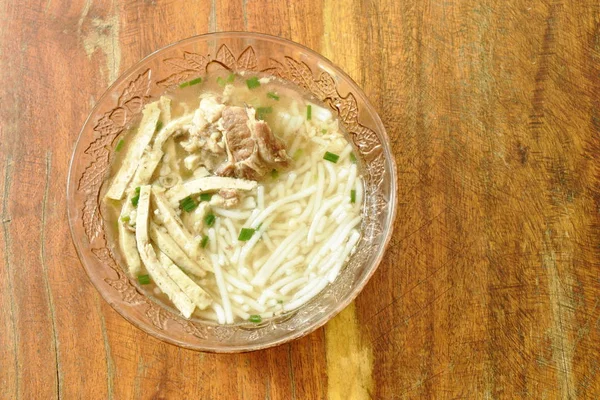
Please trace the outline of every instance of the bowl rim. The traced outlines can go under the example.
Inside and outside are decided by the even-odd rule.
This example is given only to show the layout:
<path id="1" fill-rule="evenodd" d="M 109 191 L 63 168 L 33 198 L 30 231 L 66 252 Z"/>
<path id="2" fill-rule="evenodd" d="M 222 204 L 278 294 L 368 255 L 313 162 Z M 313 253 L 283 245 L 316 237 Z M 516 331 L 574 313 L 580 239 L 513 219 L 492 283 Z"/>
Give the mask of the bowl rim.
<path id="1" fill-rule="evenodd" d="M 92 107 L 84 121 L 74 144 L 69 164 L 66 186 L 67 208 L 67 217 L 71 239 L 80 262 L 94 288 L 109 305 L 124 319 L 143 332 L 164 342 L 191 350 L 214 353 L 240 353 L 261 350 L 281 345 L 308 335 L 324 325 L 345 309 L 358 297 L 379 267 L 393 235 L 394 224 L 397 213 L 397 164 L 391 148 L 390 138 L 379 114 L 362 89 L 348 74 L 328 58 L 304 45 L 285 38 L 257 32 L 235 31 L 223 31 L 221 32 L 212 32 L 191 36 L 174 42 L 155 50 L 137 61 L 120 74 L 117 79 L 108 86 Z M 373 111 L 371 116 L 375 126 L 382 139 L 382 149 L 384 156 L 390 167 L 390 188 L 389 215 L 383 228 L 384 238 L 380 245 L 369 270 L 358 282 L 351 292 L 340 301 L 333 310 L 325 314 L 309 327 L 290 331 L 290 334 L 265 344 L 245 346 L 238 345 L 206 346 L 190 344 L 173 338 L 157 330 L 150 329 L 130 316 L 101 289 L 92 278 L 82 254 L 81 244 L 75 241 L 74 218 L 72 214 L 73 198 L 72 184 L 74 163 L 85 130 L 92 117 L 115 88 L 137 71 L 140 65 L 150 61 L 169 49 L 201 40 L 213 39 L 217 40 L 221 38 L 256 39 L 282 43 L 288 46 L 296 47 L 312 57 L 323 60 L 339 75 L 353 86 L 353 94 L 361 99 L 364 104 Z"/>

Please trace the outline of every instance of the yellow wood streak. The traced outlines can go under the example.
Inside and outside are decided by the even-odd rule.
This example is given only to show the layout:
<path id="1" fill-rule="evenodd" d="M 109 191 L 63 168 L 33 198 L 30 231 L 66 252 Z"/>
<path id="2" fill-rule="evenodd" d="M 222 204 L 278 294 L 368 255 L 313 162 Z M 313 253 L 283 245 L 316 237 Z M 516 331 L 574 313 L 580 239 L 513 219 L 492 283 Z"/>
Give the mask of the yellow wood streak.
<path id="1" fill-rule="evenodd" d="M 338 65 L 356 81 L 363 82 L 363 65 L 361 59 L 361 44 L 362 36 L 358 26 L 353 22 L 356 7 L 353 0 L 343 0 L 339 1 L 325 0 L 323 3 L 323 33 L 321 45 L 321 53 Z"/>
<path id="2" fill-rule="evenodd" d="M 372 370 L 373 366 L 373 354 L 369 344 L 362 340 L 354 303 L 351 304 L 325 326 L 328 384 L 328 399 L 333 400 L 352 399 L 356 400 L 372 398 L 373 388 Z"/>
<path id="3" fill-rule="evenodd" d="M 548 291 L 552 314 L 551 338 L 552 344 L 552 357 L 554 361 L 561 395 L 564 398 L 575 398 L 573 378 L 572 376 L 573 358 L 573 347 L 569 339 L 568 327 L 573 326 L 573 322 L 570 317 L 571 313 L 563 311 L 563 306 L 573 310 L 575 307 L 572 300 L 572 296 L 565 292 L 565 287 L 571 287 L 571 282 L 567 285 L 560 281 L 557 265 L 556 255 L 551 243 L 550 234 L 547 230 L 545 234 L 543 260 L 544 266 L 548 272 Z"/>
<path id="4" fill-rule="evenodd" d="M 356 314 L 354 302 L 325 326 L 328 385 L 327 383 L 328 399 L 332 400 L 359 399 L 372 399 L 373 387 L 372 371 L 373 365 L 373 358 L 370 346 L 362 341 Z M 363 81 L 363 71 L 361 59 L 361 49 L 359 28 L 356 24 L 352 23 L 357 6 L 353 0 L 344 0 L 340 1 L 327 0 L 323 1 L 323 35 L 321 45 L 321 53 L 343 68 L 352 78 L 359 82 Z"/>
<path id="5" fill-rule="evenodd" d="M 106 70 L 101 72 L 107 79 L 110 85 L 118 78 L 119 74 L 121 58 L 121 52 L 119 38 L 119 19 L 118 8 L 114 6 L 114 13 L 104 18 L 95 17 L 91 19 L 91 26 L 86 29 L 86 18 L 90 8 L 91 0 L 87 0 L 85 4 L 80 18 L 78 24 L 78 35 L 84 34 L 82 38 L 85 52 L 89 59 L 98 49 L 105 56 Z"/>

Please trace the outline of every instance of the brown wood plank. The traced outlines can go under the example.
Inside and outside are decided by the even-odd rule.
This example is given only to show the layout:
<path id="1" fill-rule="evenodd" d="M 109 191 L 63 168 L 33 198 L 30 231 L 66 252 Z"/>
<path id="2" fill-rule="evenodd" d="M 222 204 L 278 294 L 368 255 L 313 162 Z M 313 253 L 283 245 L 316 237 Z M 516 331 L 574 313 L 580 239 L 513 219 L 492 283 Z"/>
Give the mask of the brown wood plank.
<path id="1" fill-rule="evenodd" d="M 600 9 L 594 0 L 572 2 L 486 1 L 300 0 L 286 3 L 272 0 L 201 1 L 165 0 L 152 1 L 46 0 L 27 4 L 10 0 L 0 4 L 0 214 L 2 221 L 0 240 L 0 398 L 209 398 L 271 399 L 532 398 L 600 398 L 600 65 Z M 140 58 L 168 44 L 196 34 L 240 29 L 273 34 L 305 44 L 335 62 L 363 87 L 382 117 L 392 141 L 399 171 L 399 203 L 394 238 L 382 265 L 356 302 L 325 327 L 291 344 L 255 353 L 218 355 L 188 351 L 153 339 L 121 318 L 95 291 L 76 257 L 66 219 L 65 191 L 68 163 L 79 129 L 96 100 L 117 77 Z"/>

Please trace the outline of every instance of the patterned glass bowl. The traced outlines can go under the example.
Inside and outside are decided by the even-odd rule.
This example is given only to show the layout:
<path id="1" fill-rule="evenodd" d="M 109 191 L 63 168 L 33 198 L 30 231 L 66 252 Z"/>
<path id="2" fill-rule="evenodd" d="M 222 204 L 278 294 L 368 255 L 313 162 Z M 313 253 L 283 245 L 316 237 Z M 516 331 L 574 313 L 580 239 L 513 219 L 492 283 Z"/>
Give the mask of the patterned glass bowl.
<path id="1" fill-rule="evenodd" d="M 389 140 L 382 122 L 364 94 L 352 79 L 322 56 L 296 43 L 267 35 L 244 33 L 217 33 L 193 37 L 168 46 L 144 58 L 120 77 L 100 99 L 83 126 L 71 160 L 67 190 L 68 214 L 73 240 L 82 263 L 92 282 L 107 302 L 131 323 L 155 337 L 182 347 L 205 351 L 224 352 L 250 351 L 278 345 L 308 334 L 324 324 L 349 304 L 361 291 L 378 266 L 391 236 L 396 207 L 396 171 Z M 344 125 L 362 165 L 365 182 L 365 199 L 362 238 L 348 264 L 335 281 L 303 307 L 289 314 L 258 324 L 242 323 L 224 326 L 197 319 L 185 320 L 174 310 L 142 294 L 136 282 L 128 278 L 121 266 L 120 255 L 113 253 L 108 245 L 99 206 L 99 193 L 109 168 L 110 158 L 118 134 L 140 114 L 144 104 L 157 98 L 171 86 L 205 74 L 215 69 L 262 71 L 286 79 L 309 91 L 331 108 Z"/>

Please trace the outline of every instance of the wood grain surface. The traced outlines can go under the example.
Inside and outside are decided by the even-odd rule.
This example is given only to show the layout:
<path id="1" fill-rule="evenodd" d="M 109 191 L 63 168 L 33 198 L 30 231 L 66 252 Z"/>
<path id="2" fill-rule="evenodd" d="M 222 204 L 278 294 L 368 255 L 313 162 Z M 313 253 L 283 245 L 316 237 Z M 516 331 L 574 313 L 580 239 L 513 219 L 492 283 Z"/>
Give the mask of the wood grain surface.
<path id="1" fill-rule="evenodd" d="M 416 398 L 449 399 L 551 399 L 600 398 L 600 3 L 596 0 L 401 0 L 188 1 L 182 0 L 59 0 L 29 1 L 0 0 L 0 186 L 2 227 L 0 236 L 0 399 L 409 399 Z M 64 205 L 68 163 L 78 132 L 96 100 L 119 74 L 149 52 L 191 35 L 224 30 L 244 30 L 270 33 L 302 43 L 330 58 L 358 82 L 378 110 L 391 137 L 399 170 L 399 207 L 393 240 L 383 263 L 359 298 L 325 327 L 298 341 L 265 351 L 235 355 L 215 355 L 189 351 L 155 340 L 125 321 L 103 301 L 89 281 L 72 246 Z"/>

